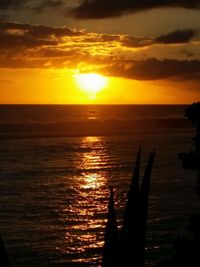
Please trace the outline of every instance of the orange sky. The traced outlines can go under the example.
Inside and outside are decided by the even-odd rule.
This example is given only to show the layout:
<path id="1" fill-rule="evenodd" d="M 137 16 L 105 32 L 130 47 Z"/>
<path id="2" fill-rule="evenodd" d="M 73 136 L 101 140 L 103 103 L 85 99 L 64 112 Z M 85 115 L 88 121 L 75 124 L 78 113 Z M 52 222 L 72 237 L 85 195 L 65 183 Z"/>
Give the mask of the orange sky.
<path id="1" fill-rule="evenodd" d="M 191 5 L 190 9 L 185 8 L 184 2 L 175 1 L 177 7 L 170 8 L 170 0 L 167 7 L 152 9 L 150 1 L 148 6 L 137 6 L 131 7 L 124 4 L 106 10 L 103 4 L 105 0 L 100 5 L 97 0 L 92 0 L 90 5 L 82 4 L 77 1 L 58 1 L 52 0 L 48 2 L 29 0 L 22 2 L 16 0 L 0 3 L 0 18 L 1 22 L 0 35 L 0 103 L 43 103 L 78 104 L 82 103 L 109 104 L 150 104 L 191 103 L 199 100 L 200 76 L 200 41 L 199 34 L 200 12 L 194 1 L 190 1 Z M 104 86 L 92 94 L 84 86 L 77 82 L 76 73 L 98 73 L 105 77 L 107 81 Z M 98 6 L 99 10 L 94 9 Z"/>

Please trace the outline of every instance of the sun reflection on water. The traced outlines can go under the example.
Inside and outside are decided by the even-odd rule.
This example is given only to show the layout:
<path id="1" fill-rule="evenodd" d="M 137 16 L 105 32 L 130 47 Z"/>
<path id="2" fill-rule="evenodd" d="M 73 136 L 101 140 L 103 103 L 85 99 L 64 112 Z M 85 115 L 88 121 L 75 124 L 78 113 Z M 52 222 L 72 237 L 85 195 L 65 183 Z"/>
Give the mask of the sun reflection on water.
<path id="1" fill-rule="evenodd" d="M 87 175 L 83 178 L 85 178 L 84 182 L 86 183 L 81 186 L 85 189 L 89 189 L 92 188 L 94 189 L 98 187 L 99 185 L 99 181 L 97 180 L 101 180 L 97 178 L 102 178 L 95 173 L 92 174 Z"/>
<path id="2" fill-rule="evenodd" d="M 88 137 L 83 137 L 83 138 L 82 142 L 85 143 L 91 143 L 92 144 L 93 143 L 102 141 L 102 137 L 96 136 L 86 136 Z"/>
<path id="3" fill-rule="evenodd" d="M 107 164 L 108 158 L 107 152 L 105 146 L 104 138 L 96 136 L 89 136 L 87 137 L 83 137 L 81 141 L 81 153 L 77 154 L 77 159 L 76 172 L 73 178 L 75 194 L 72 202 L 68 210 L 64 210 L 68 215 L 66 218 L 66 224 L 68 224 L 68 228 L 66 234 L 66 238 L 70 238 L 71 248 L 65 248 L 67 253 L 71 254 L 78 253 L 86 253 L 92 249 L 94 253 L 89 256 L 94 257 L 90 259 L 93 262 L 97 261 L 100 256 L 99 252 L 103 244 L 105 222 L 107 209 L 108 193 L 107 183 L 108 175 L 105 169 L 105 164 Z M 78 261 L 75 260 L 76 262 L 84 260 L 85 254 L 83 258 L 79 257 Z"/>
<path id="4" fill-rule="evenodd" d="M 82 139 L 83 144 L 90 148 L 88 152 L 87 150 L 83 155 L 80 166 L 82 170 L 88 170 L 88 172 L 83 172 L 82 175 L 81 180 L 81 184 L 80 186 L 84 189 L 98 189 L 102 188 L 105 184 L 106 183 L 106 179 L 105 174 L 101 173 L 101 168 L 104 161 L 105 150 L 103 146 L 102 137 L 94 136 L 90 136 L 86 137 L 83 137 L 83 141 Z"/>

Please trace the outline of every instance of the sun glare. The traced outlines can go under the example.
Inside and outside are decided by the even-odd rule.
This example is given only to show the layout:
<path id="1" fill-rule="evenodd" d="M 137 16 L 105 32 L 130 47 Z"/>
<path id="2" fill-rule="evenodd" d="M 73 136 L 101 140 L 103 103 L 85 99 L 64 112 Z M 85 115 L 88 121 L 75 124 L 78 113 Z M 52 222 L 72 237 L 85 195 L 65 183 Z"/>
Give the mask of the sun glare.
<path id="1" fill-rule="evenodd" d="M 74 77 L 76 77 L 76 81 L 79 87 L 83 90 L 88 93 L 90 97 L 96 97 L 96 94 L 100 91 L 106 86 L 107 82 L 107 78 L 95 73 L 89 73 L 85 74 L 78 74 Z"/>

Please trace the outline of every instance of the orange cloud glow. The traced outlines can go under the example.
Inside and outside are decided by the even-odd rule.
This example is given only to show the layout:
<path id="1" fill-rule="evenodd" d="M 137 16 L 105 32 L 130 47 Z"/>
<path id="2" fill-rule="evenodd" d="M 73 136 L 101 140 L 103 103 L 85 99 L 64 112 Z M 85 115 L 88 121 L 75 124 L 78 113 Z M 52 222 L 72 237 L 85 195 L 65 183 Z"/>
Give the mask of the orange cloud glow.
<path id="1" fill-rule="evenodd" d="M 200 80 L 200 57 L 197 59 L 199 41 L 197 37 L 197 32 L 191 29 L 173 32 L 154 38 L 140 38 L 126 35 L 90 33 L 83 30 L 72 30 L 65 27 L 54 27 L 24 24 L 3 21 L 0 28 L 0 84 L 1 88 L 0 97 L 2 103 L 125 103 L 159 103 L 164 102 L 168 103 L 187 102 L 185 84 L 191 84 L 190 90 L 192 99 L 197 93 L 196 88 Z M 95 97 L 88 96 L 90 84 L 83 91 L 74 80 L 74 73 L 82 73 L 97 73 L 105 76 L 110 80 L 103 90 L 95 91 Z M 169 81 L 181 84 L 182 88 L 173 91 L 174 98 L 170 92 L 171 88 L 163 90 L 163 85 Z M 166 51 L 164 47 L 173 52 L 174 58 L 170 59 L 166 58 Z"/>

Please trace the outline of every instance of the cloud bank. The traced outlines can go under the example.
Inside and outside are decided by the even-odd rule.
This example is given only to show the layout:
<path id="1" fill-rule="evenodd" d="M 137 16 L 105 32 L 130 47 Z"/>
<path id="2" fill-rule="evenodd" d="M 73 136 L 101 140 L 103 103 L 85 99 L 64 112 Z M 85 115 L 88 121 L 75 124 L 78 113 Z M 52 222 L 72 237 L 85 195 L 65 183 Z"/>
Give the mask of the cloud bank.
<path id="1" fill-rule="evenodd" d="M 132 60 L 121 62 L 115 62 L 109 65 L 101 70 L 105 75 L 112 76 L 121 77 L 130 79 L 141 80 L 145 81 L 146 80 L 159 80 L 166 79 L 181 80 L 196 79 L 200 79 L 200 61 L 198 60 L 186 61 L 188 60 L 167 60 L 169 59 L 164 60 L 150 59 L 140 61 Z"/>
<path id="2" fill-rule="evenodd" d="M 79 19 L 99 19 L 113 17 L 117 17 L 129 14 L 130 13 L 134 13 L 151 9 L 155 8 L 170 7 L 179 7 L 189 9 L 200 9 L 200 0 L 162 0 L 164 1 L 156 0 L 133 0 L 135 1 L 129 0 L 108 0 L 110 1 L 104 0 L 82 0 L 80 5 L 70 10 L 68 13 Z"/>
<path id="3" fill-rule="evenodd" d="M 140 80 L 183 79 L 199 79 L 200 67 L 200 60 L 179 60 L 175 59 L 171 60 L 167 59 L 159 60 L 155 58 L 151 60 L 147 57 L 142 60 L 136 60 L 133 55 L 131 59 L 126 59 L 126 53 L 128 53 L 130 58 L 133 50 L 147 49 L 155 45 L 157 50 L 161 46 L 173 46 L 178 44 L 183 49 L 185 44 L 190 44 L 197 35 L 197 31 L 193 29 L 178 30 L 155 38 L 138 38 L 133 36 L 101 34 L 82 31 L 71 30 L 66 27 L 59 28 L 2 21 L 0 25 L 0 68 L 69 68 L 76 69 L 89 64 L 93 71 L 98 71 L 106 75 Z M 183 50 L 185 54 L 188 50 Z"/>

